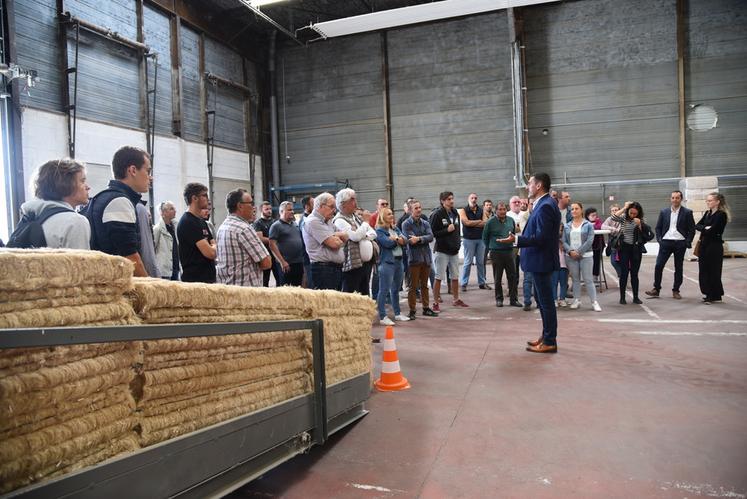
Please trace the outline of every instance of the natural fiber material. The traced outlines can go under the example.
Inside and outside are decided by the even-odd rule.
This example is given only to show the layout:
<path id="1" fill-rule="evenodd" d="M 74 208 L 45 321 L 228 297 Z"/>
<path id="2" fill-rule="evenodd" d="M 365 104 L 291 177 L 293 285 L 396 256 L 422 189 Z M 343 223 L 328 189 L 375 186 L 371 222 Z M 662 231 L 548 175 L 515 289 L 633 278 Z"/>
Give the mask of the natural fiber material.
<path id="1" fill-rule="evenodd" d="M 129 284 L 134 270 L 134 264 L 125 258 L 92 251 L 57 249 L 37 249 L 27 250 L 0 248 L 0 280 L 5 291 L 32 290 L 47 288 L 63 288 L 106 284 L 118 286 Z"/>
<path id="2" fill-rule="evenodd" d="M 100 463 L 105 460 L 122 454 L 134 452 L 140 448 L 138 440 L 134 433 L 128 433 L 123 436 L 102 444 L 92 452 L 78 458 L 71 464 L 63 467 L 63 462 L 59 462 L 41 469 L 32 473 L 29 473 L 22 477 L 0 482 L 0 493 L 8 492 L 32 483 L 42 480 L 64 475 L 84 468 L 91 465 Z"/>
<path id="3" fill-rule="evenodd" d="M 121 324 L 136 324 L 138 321 L 128 301 L 124 299 L 120 299 L 115 302 L 33 310 L 0 314 L 0 328 L 32 328 L 49 327 L 78 326 L 101 321 L 108 321 L 121 322 Z"/>
<path id="4" fill-rule="evenodd" d="M 132 430 L 136 423 L 135 417 L 120 420 L 106 426 L 99 428 L 58 444 L 47 446 L 35 453 L 22 456 L 18 459 L 0 464 L 0 481 L 18 478 L 28 474 L 34 471 L 60 462 L 64 467 L 75 462 L 75 457 L 81 454 L 88 454 L 96 450 L 98 446 L 111 440 L 125 435 L 125 433 Z"/>
<path id="5" fill-rule="evenodd" d="M 50 446 L 67 441 L 84 434 L 90 433 L 115 422 L 128 419 L 132 416 L 134 409 L 134 404 L 116 404 L 89 414 L 55 425 L 44 428 L 34 432 L 3 440 L 0 444 L 0 464 L 18 459 L 28 454 L 34 454 Z"/>
<path id="6" fill-rule="evenodd" d="M 0 377 L 6 376 L 17 373 L 34 371 L 46 367 L 54 367 L 76 361 L 116 352 L 131 348 L 131 344 L 127 342 L 85 344 L 65 346 L 42 347 L 11 349 L 0 349 Z"/>
<path id="7" fill-rule="evenodd" d="M 142 402 L 154 399 L 168 397 L 184 393 L 197 392 L 212 388 L 219 389 L 223 387 L 231 387 L 257 380 L 308 369 L 309 363 L 306 358 L 299 358 L 283 363 L 263 366 L 232 372 L 183 380 L 172 383 L 165 383 L 148 386 L 144 389 Z"/>
<path id="8" fill-rule="evenodd" d="M 60 424 L 78 417 L 84 416 L 109 406 L 118 404 L 129 405 L 134 409 L 135 403 L 127 386 L 123 384 L 73 400 L 63 400 L 56 403 L 51 403 L 32 412 L 21 414 L 15 414 L 11 420 L 5 420 L 0 428 L 0 440 L 32 432 L 50 426 Z"/>
<path id="9" fill-rule="evenodd" d="M 90 304 L 108 303 L 121 299 L 124 291 L 124 288 L 113 288 L 103 288 L 96 294 L 81 294 L 76 296 L 53 298 L 25 299 L 8 302 L 0 302 L 0 314 L 23 311 L 85 305 Z"/>
<path id="10" fill-rule="evenodd" d="M 78 400 L 87 395 L 108 389 L 113 386 L 120 385 L 126 386 L 133 379 L 133 372 L 131 368 L 126 368 L 111 372 L 99 374 L 90 378 L 81 379 L 71 383 L 67 383 L 56 386 L 48 390 L 31 392 L 20 396 L 0 399 L 0 426 L 7 427 L 16 415 L 23 414 L 45 408 L 65 400 Z"/>
<path id="11" fill-rule="evenodd" d="M 39 391 L 48 389 L 64 383 L 73 383 L 79 380 L 131 366 L 134 361 L 134 351 L 124 351 L 88 359 L 81 360 L 62 365 L 57 367 L 43 368 L 33 372 L 17 374 L 0 379 L 0 397 L 4 398 L 33 391 Z"/>
<path id="12" fill-rule="evenodd" d="M 222 399 L 221 401 L 208 403 L 169 415 L 143 419 L 141 423 L 142 430 L 141 445 L 146 446 L 220 422 L 239 416 L 244 415 L 303 394 L 307 391 L 307 386 L 302 380 L 295 384 L 276 386 L 263 392 L 258 392 Z M 162 427 L 166 429 L 155 430 L 151 428 Z"/>
<path id="13" fill-rule="evenodd" d="M 47 287 L 33 290 L 16 290 L 0 289 L 0 303 L 29 301 L 42 300 L 55 300 L 57 299 L 94 296 L 104 295 L 109 297 L 120 298 L 124 293 L 132 288 L 132 280 L 123 280 L 110 283 L 95 285 L 90 285 L 72 286 L 60 288 Z"/>
<path id="14" fill-rule="evenodd" d="M 142 404 L 141 413 L 142 417 L 151 417 L 180 411 L 195 406 L 223 399 L 228 399 L 240 395 L 264 391 L 275 386 L 280 386 L 288 384 L 298 384 L 306 387 L 306 391 L 310 391 L 312 384 L 310 374 L 303 372 L 285 373 L 272 378 L 265 379 L 220 390 L 210 389 L 197 392 L 187 393 L 159 399 Z"/>

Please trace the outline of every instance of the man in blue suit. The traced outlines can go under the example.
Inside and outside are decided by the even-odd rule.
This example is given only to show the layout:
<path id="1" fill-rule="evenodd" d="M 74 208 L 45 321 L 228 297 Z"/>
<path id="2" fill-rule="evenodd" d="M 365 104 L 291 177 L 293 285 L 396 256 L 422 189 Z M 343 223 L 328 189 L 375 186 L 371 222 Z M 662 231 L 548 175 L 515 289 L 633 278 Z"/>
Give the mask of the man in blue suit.
<path id="1" fill-rule="evenodd" d="M 560 228 L 561 215 L 556 202 L 549 194 L 551 183 L 549 175 L 542 173 L 536 173 L 529 179 L 528 186 L 529 197 L 534 200 L 534 208 L 521 234 L 517 238 L 512 234 L 501 242 L 516 242 L 516 246 L 522 249 L 520 265 L 524 272 L 531 272 L 534 282 L 537 303 L 540 309 L 543 325 L 542 337 L 528 343 L 527 351 L 538 353 L 557 353 L 557 317 L 552 295 L 552 273 L 559 269 L 558 236 Z"/>
<path id="2" fill-rule="evenodd" d="M 650 297 L 658 297 L 660 293 L 663 270 L 669 258 L 673 253 L 675 270 L 674 281 L 672 291 L 674 299 L 681 299 L 680 288 L 683 281 L 683 263 L 686 249 L 690 247 L 695 233 L 695 224 L 692 210 L 681 206 L 683 196 L 681 191 L 672 191 L 670 198 L 671 206 L 661 211 L 655 229 L 656 237 L 659 247 L 655 269 L 653 290 L 645 292 Z"/>

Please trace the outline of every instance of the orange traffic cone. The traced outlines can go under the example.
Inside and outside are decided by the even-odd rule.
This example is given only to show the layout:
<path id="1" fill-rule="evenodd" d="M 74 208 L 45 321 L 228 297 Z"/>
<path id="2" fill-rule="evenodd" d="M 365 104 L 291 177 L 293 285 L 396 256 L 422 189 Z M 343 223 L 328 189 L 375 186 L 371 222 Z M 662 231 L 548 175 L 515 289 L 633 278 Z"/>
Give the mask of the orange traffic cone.
<path id="1" fill-rule="evenodd" d="M 409 381 L 401 374 L 394 337 L 393 328 L 389 325 L 386 329 L 382 361 L 381 377 L 374 383 L 377 389 L 381 391 L 396 391 L 410 389 Z"/>

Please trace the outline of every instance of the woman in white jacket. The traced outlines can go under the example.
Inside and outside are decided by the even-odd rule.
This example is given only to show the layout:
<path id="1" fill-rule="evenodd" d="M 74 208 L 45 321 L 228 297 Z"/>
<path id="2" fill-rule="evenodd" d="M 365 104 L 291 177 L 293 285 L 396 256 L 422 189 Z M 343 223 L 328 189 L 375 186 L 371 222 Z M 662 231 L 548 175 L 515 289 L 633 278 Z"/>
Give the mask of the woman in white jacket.
<path id="1" fill-rule="evenodd" d="M 592 248 L 594 237 L 594 227 L 584 216 L 583 207 L 581 203 L 576 202 L 571 205 L 572 220 L 566 224 L 563 233 L 563 246 L 566 256 L 566 263 L 572 278 L 574 298 L 573 303 L 569 306 L 572 310 L 580 307 L 581 285 L 582 276 L 594 311 L 601 312 L 601 308 L 596 299 L 596 291 L 593 276 L 593 252 Z"/>

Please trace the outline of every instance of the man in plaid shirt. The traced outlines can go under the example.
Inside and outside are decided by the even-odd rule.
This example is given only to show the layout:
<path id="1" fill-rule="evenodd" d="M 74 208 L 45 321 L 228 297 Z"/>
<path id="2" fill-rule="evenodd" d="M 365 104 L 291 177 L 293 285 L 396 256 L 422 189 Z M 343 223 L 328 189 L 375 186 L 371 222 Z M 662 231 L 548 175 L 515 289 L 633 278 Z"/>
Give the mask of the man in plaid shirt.
<path id="1" fill-rule="evenodd" d="M 237 189 L 228 193 L 226 197 L 226 206 L 229 214 L 219 229 L 217 235 L 217 247 L 216 270 L 218 283 L 241 286 L 262 287 L 262 271 L 270 268 L 272 262 L 269 253 L 250 224 L 255 220 L 255 208 L 251 194 L 243 189 Z"/>

